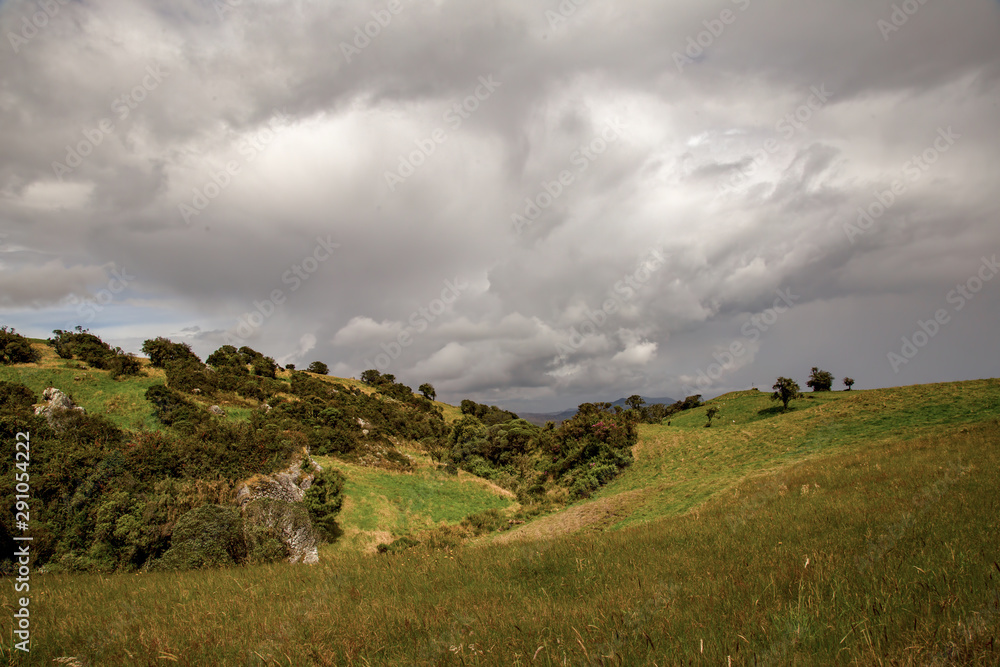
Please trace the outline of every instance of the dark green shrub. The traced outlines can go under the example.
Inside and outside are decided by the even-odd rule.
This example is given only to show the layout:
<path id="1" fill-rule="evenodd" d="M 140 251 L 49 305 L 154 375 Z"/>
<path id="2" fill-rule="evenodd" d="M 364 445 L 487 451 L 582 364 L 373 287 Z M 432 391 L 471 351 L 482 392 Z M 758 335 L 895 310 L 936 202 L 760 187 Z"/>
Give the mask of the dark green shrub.
<path id="1" fill-rule="evenodd" d="M 306 370 L 311 373 L 322 375 L 327 375 L 329 372 L 329 367 L 324 363 L 319 361 L 315 361 L 310 363 Z"/>
<path id="2" fill-rule="evenodd" d="M 109 369 L 117 351 L 112 349 L 109 344 L 104 342 L 97 336 L 79 326 L 73 331 L 54 330 L 55 337 L 48 339 L 48 344 L 54 347 L 57 353 L 61 358 L 70 359 L 74 358 L 79 359 L 94 368 L 103 369 Z"/>
<path id="3" fill-rule="evenodd" d="M 161 384 L 157 384 L 148 388 L 144 397 L 153 404 L 156 416 L 164 424 L 170 426 L 182 421 L 187 422 L 193 426 L 208 419 L 207 414 L 185 398 L 176 391 Z"/>
<path id="4" fill-rule="evenodd" d="M 14 413 L 31 413 L 33 404 L 37 402 L 37 397 L 29 387 L 19 383 L 0 381 L 0 411 L 8 411 Z"/>
<path id="5" fill-rule="evenodd" d="M 327 468 L 316 475 L 310 487 L 306 492 L 303 503 L 314 526 L 323 537 L 330 540 L 334 539 L 340 532 L 336 522 L 336 517 L 342 508 L 343 500 L 343 488 L 345 480 L 344 476 L 337 469 Z"/>
<path id="6" fill-rule="evenodd" d="M 218 371 L 220 371 L 225 368 L 232 369 L 239 374 L 247 374 L 246 364 L 236 347 L 229 345 L 224 345 L 208 356 L 204 363 Z"/>
<path id="7" fill-rule="evenodd" d="M 167 386 L 180 392 L 189 393 L 196 388 L 206 395 L 216 391 L 216 374 L 212 373 L 201 363 L 187 359 L 167 361 L 166 368 Z"/>
<path id="8" fill-rule="evenodd" d="M 200 360 L 193 352 L 187 343 L 174 343 L 165 337 L 158 337 L 144 341 L 141 351 L 149 357 L 152 366 L 159 368 L 165 368 L 169 361 L 186 361 L 201 364 Z"/>
<path id="9" fill-rule="evenodd" d="M 116 379 L 123 377 L 138 376 L 142 374 L 140 362 L 136 356 L 130 353 L 126 353 L 116 347 L 115 354 L 110 360 L 108 367 L 112 378 Z"/>
<path id="10" fill-rule="evenodd" d="M 242 520 L 237 509 L 210 504 L 193 509 L 179 519 L 171 537 L 171 546 L 161 559 L 155 563 L 155 569 L 186 569 L 235 565 L 244 561 L 247 556 Z"/>
<path id="11" fill-rule="evenodd" d="M 3 325 L 0 329 L 0 364 L 6 365 L 24 363 L 34 363 L 40 360 L 40 354 L 33 349 L 28 339 L 16 333 L 14 329 Z"/>

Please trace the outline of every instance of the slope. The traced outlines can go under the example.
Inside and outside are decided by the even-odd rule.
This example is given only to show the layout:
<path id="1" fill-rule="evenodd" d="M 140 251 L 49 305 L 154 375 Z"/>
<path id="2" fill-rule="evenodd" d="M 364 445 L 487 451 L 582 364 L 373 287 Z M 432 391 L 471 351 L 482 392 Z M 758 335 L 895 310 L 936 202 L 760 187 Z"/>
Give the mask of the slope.
<path id="1" fill-rule="evenodd" d="M 640 425 L 640 440 L 633 450 L 635 461 L 631 467 L 603 488 L 594 497 L 497 537 L 501 541 L 531 539 L 584 529 L 598 530 L 615 529 L 689 511 L 745 478 L 814 458 L 863 449 L 873 453 L 890 443 L 924 437 L 947 436 L 970 424 L 1000 417 L 1000 380 L 993 379 L 859 391 L 812 393 L 791 403 L 786 413 L 768 395 L 755 390 L 725 394 L 696 409 L 675 415 L 668 425 Z M 711 427 L 705 428 L 707 410 L 718 408 Z"/>

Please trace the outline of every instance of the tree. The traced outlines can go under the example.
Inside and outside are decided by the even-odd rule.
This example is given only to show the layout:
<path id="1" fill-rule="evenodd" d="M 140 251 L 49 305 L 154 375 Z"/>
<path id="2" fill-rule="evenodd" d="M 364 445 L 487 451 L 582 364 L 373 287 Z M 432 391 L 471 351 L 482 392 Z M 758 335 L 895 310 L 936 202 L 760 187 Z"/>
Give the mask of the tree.
<path id="1" fill-rule="evenodd" d="M 708 420 L 705 426 L 706 428 L 711 426 L 711 422 L 714 417 L 718 412 L 718 408 L 713 406 L 708 409 L 706 415 Z"/>
<path id="2" fill-rule="evenodd" d="M 850 391 L 855 381 L 854 379 L 849 377 L 845 377 L 843 380 L 844 385 L 847 387 L 846 391 Z"/>
<path id="3" fill-rule="evenodd" d="M 419 392 L 426 398 L 430 400 L 434 400 L 436 396 L 436 392 L 434 388 L 431 384 L 427 383 L 423 383 L 418 387 Z"/>
<path id="4" fill-rule="evenodd" d="M 640 410 L 645 404 L 645 400 L 641 396 L 637 395 L 632 395 L 626 399 L 626 405 L 631 409 L 636 410 Z"/>
<path id="5" fill-rule="evenodd" d="M 773 386 L 774 392 L 772 395 L 772 400 L 781 400 L 783 404 L 783 410 L 787 410 L 789 401 L 799 396 L 800 389 L 797 383 L 792 379 L 783 377 L 779 377 Z"/>
<path id="6" fill-rule="evenodd" d="M 190 346 L 185 343 L 174 343 L 165 337 L 159 337 L 144 341 L 141 351 L 149 357 L 152 366 L 158 368 L 165 368 L 169 361 L 192 361 L 201 366 L 201 361 L 193 352 Z"/>
<path id="7" fill-rule="evenodd" d="M 290 363 L 285 365 L 285 370 L 292 371 L 296 370 L 295 369 L 295 364 Z"/>
<path id="8" fill-rule="evenodd" d="M 306 370 L 308 372 L 323 375 L 327 375 L 329 372 L 329 367 L 324 363 L 319 361 L 315 361 L 310 363 Z"/>
<path id="9" fill-rule="evenodd" d="M 375 369 L 368 369 L 361 373 L 360 379 L 365 383 L 372 386 L 380 384 L 381 378 L 381 373 Z"/>
<path id="10" fill-rule="evenodd" d="M 832 373 L 820 370 L 816 367 L 812 367 L 810 377 L 806 384 L 816 392 L 830 391 L 834 380 Z"/>

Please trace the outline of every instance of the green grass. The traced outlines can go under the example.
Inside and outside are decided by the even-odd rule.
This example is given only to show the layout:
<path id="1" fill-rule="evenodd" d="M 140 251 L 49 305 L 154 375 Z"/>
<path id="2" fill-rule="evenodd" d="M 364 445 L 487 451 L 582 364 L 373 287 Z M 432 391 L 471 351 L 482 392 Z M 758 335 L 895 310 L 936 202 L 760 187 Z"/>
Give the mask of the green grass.
<path id="1" fill-rule="evenodd" d="M 77 657 L 78 664 L 441 665 L 669 665 L 845 664 L 858 665 L 1000 665 L 1000 380 L 980 381 L 822 394 L 793 402 L 789 412 L 779 414 L 765 392 L 735 392 L 709 402 L 720 409 L 711 428 L 704 428 L 706 406 L 673 418 L 670 426 L 642 426 L 634 464 L 592 499 L 499 535 L 498 539 L 437 551 L 421 546 L 391 556 L 366 553 L 374 544 L 511 502 L 481 480 L 439 472 L 425 455 L 412 451 L 416 472 L 404 474 L 320 459 L 346 473 L 347 483 L 341 543 L 322 547 L 320 564 L 134 575 L 32 575 L 32 653 L 27 657 L 10 652 L 13 586 L 3 587 L 0 660 L 13 664 L 51 664 L 59 658 Z M 97 411 L 105 397 L 89 387 L 75 398 Z"/>
<path id="2" fill-rule="evenodd" d="M 237 570 L 111 576 L 35 576 L 32 659 L 43 665 L 63 656 L 76 656 L 83 664 L 418 665 L 694 664 L 701 665 L 807 664 L 908 665 L 941 664 L 986 665 L 1000 661 L 1000 564 L 1000 494 L 996 494 L 1000 427 L 995 420 L 933 437 L 904 440 L 803 461 L 738 483 L 694 512 L 604 534 L 584 534 L 534 542 L 461 548 L 451 552 L 414 549 L 392 557 L 346 553 L 311 567 L 278 565 Z M 8 587 L 4 599 L 9 610 L 13 594 Z"/>
<path id="3" fill-rule="evenodd" d="M 723 395 L 672 420 L 670 426 L 642 425 L 633 468 L 604 487 L 595 497 L 599 500 L 629 493 L 625 518 L 608 517 L 604 525 L 617 528 L 687 511 L 749 475 L 817 456 L 826 456 L 863 447 L 877 450 L 881 443 L 923 437 L 949 426 L 953 427 L 1000 416 L 1000 381 L 994 379 L 874 390 L 805 394 L 812 397 L 793 401 L 787 413 L 769 412 L 778 403 L 762 392 L 746 391 Z M 719 409 L 711 428 L 705 428 L 707 408 L 714 406 Z"/>
<path id="4" fill-rule="evenodd" d="M 345 474 L 345 505 L 337 521 L 345 533 L 338 544 L 324 548 L 324 552 L 339 553 L 345 550 L 372 551 L 379 542 L 389 542 L 393 538 L 434 528 L 443 524 L 457 524 L 467 515 L 490 509 L 504 509 L 513 501 L 498 489 L 466 473 L 451 475 L 440 470 L 424 456 L 414 452 L 408 452 L 415 463 L 414 473 L 401 473 L 350 464 L 327 457 L 314 457 L 321 465 L 334 467 Z"/>
<path id="5" fill-rule="evenodd" d="M 45 342 L 32 339 L 33 346 L 43 356 L 38 363 L 0 366 L 0 380 L 21 383 L 32 389 L 41 402 L 43 390 L 51 386 L 60 389 L 89 413 L 104 415 L 118 426 L 125 429 L 157 431 L 164 428 L 154 415 L 152 407 L 145 398 L 145 392 L 152 384 L 166 384 L 166 375 L 162 369 L 153 368 L 146 359 L 140 359 L 144 376 L 113 380 L 108 371 L 92 368 L 76 359 L 62 359 Z M 241 398 L 230 392 L 207 400 L 193 394 L 189 399 L 205 408 L 217 404 L 225 410 L 227 420 L 248 421 L 251 413 L 260 406 L 258 401 Z"/>
<path id="6" fill-rule="evenodd" d="M 76 404 L 85 408 L 87 412 L 104 415 L 120 427 L 130 429 L 158 430 L 162 428 L 154 416 L 150 405 L 144 397 L 145 391 L 154 384 L 165 382 L 165 373 L 160 369 L 154 369 L 145 362 L 142 367 L 147 376 L 117 381 L 111 378 L 109 372 L 88 367 L 80 361 L 62 359 L 56 355 L 54 349 L 41 342 L 34 341 L 33 347 L 41 353 L 42 357 L 38 363 L 9 366 L 0 366 L 0 380 L 22 383 L 33 390 L 41 402 L 43 390 L 52 386 L 64 391 Z"/>

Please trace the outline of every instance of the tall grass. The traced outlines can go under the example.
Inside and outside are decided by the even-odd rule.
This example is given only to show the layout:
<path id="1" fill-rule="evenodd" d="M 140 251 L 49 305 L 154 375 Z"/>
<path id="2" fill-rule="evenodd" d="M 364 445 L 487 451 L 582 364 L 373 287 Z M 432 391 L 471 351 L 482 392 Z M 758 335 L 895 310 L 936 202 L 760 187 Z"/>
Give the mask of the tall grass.
<path id="1" fill-rule="evenodd" d="M 275 565 L 251 569 L 103 577 L 54 575 L 36 577 L 33 661 L 45 665 L 60 657 L 75 657 L 83 664 L 345 665 L 479 664 L 502 665 L 674 664 L 735 665 L 772 664 L 996 664 L 1000 658 L 1000 557 L 1000 496 L 997 492 L 1000 424 L 995 420 L 946 433 L 809 459 L 744 481 L 693 512 L 610 533 L 434 552 L 418 548 L 389 557 L 346 553 L 312 567 Z M 9 623 L 12 593 L 6 592 L 4 625 Z"/>

